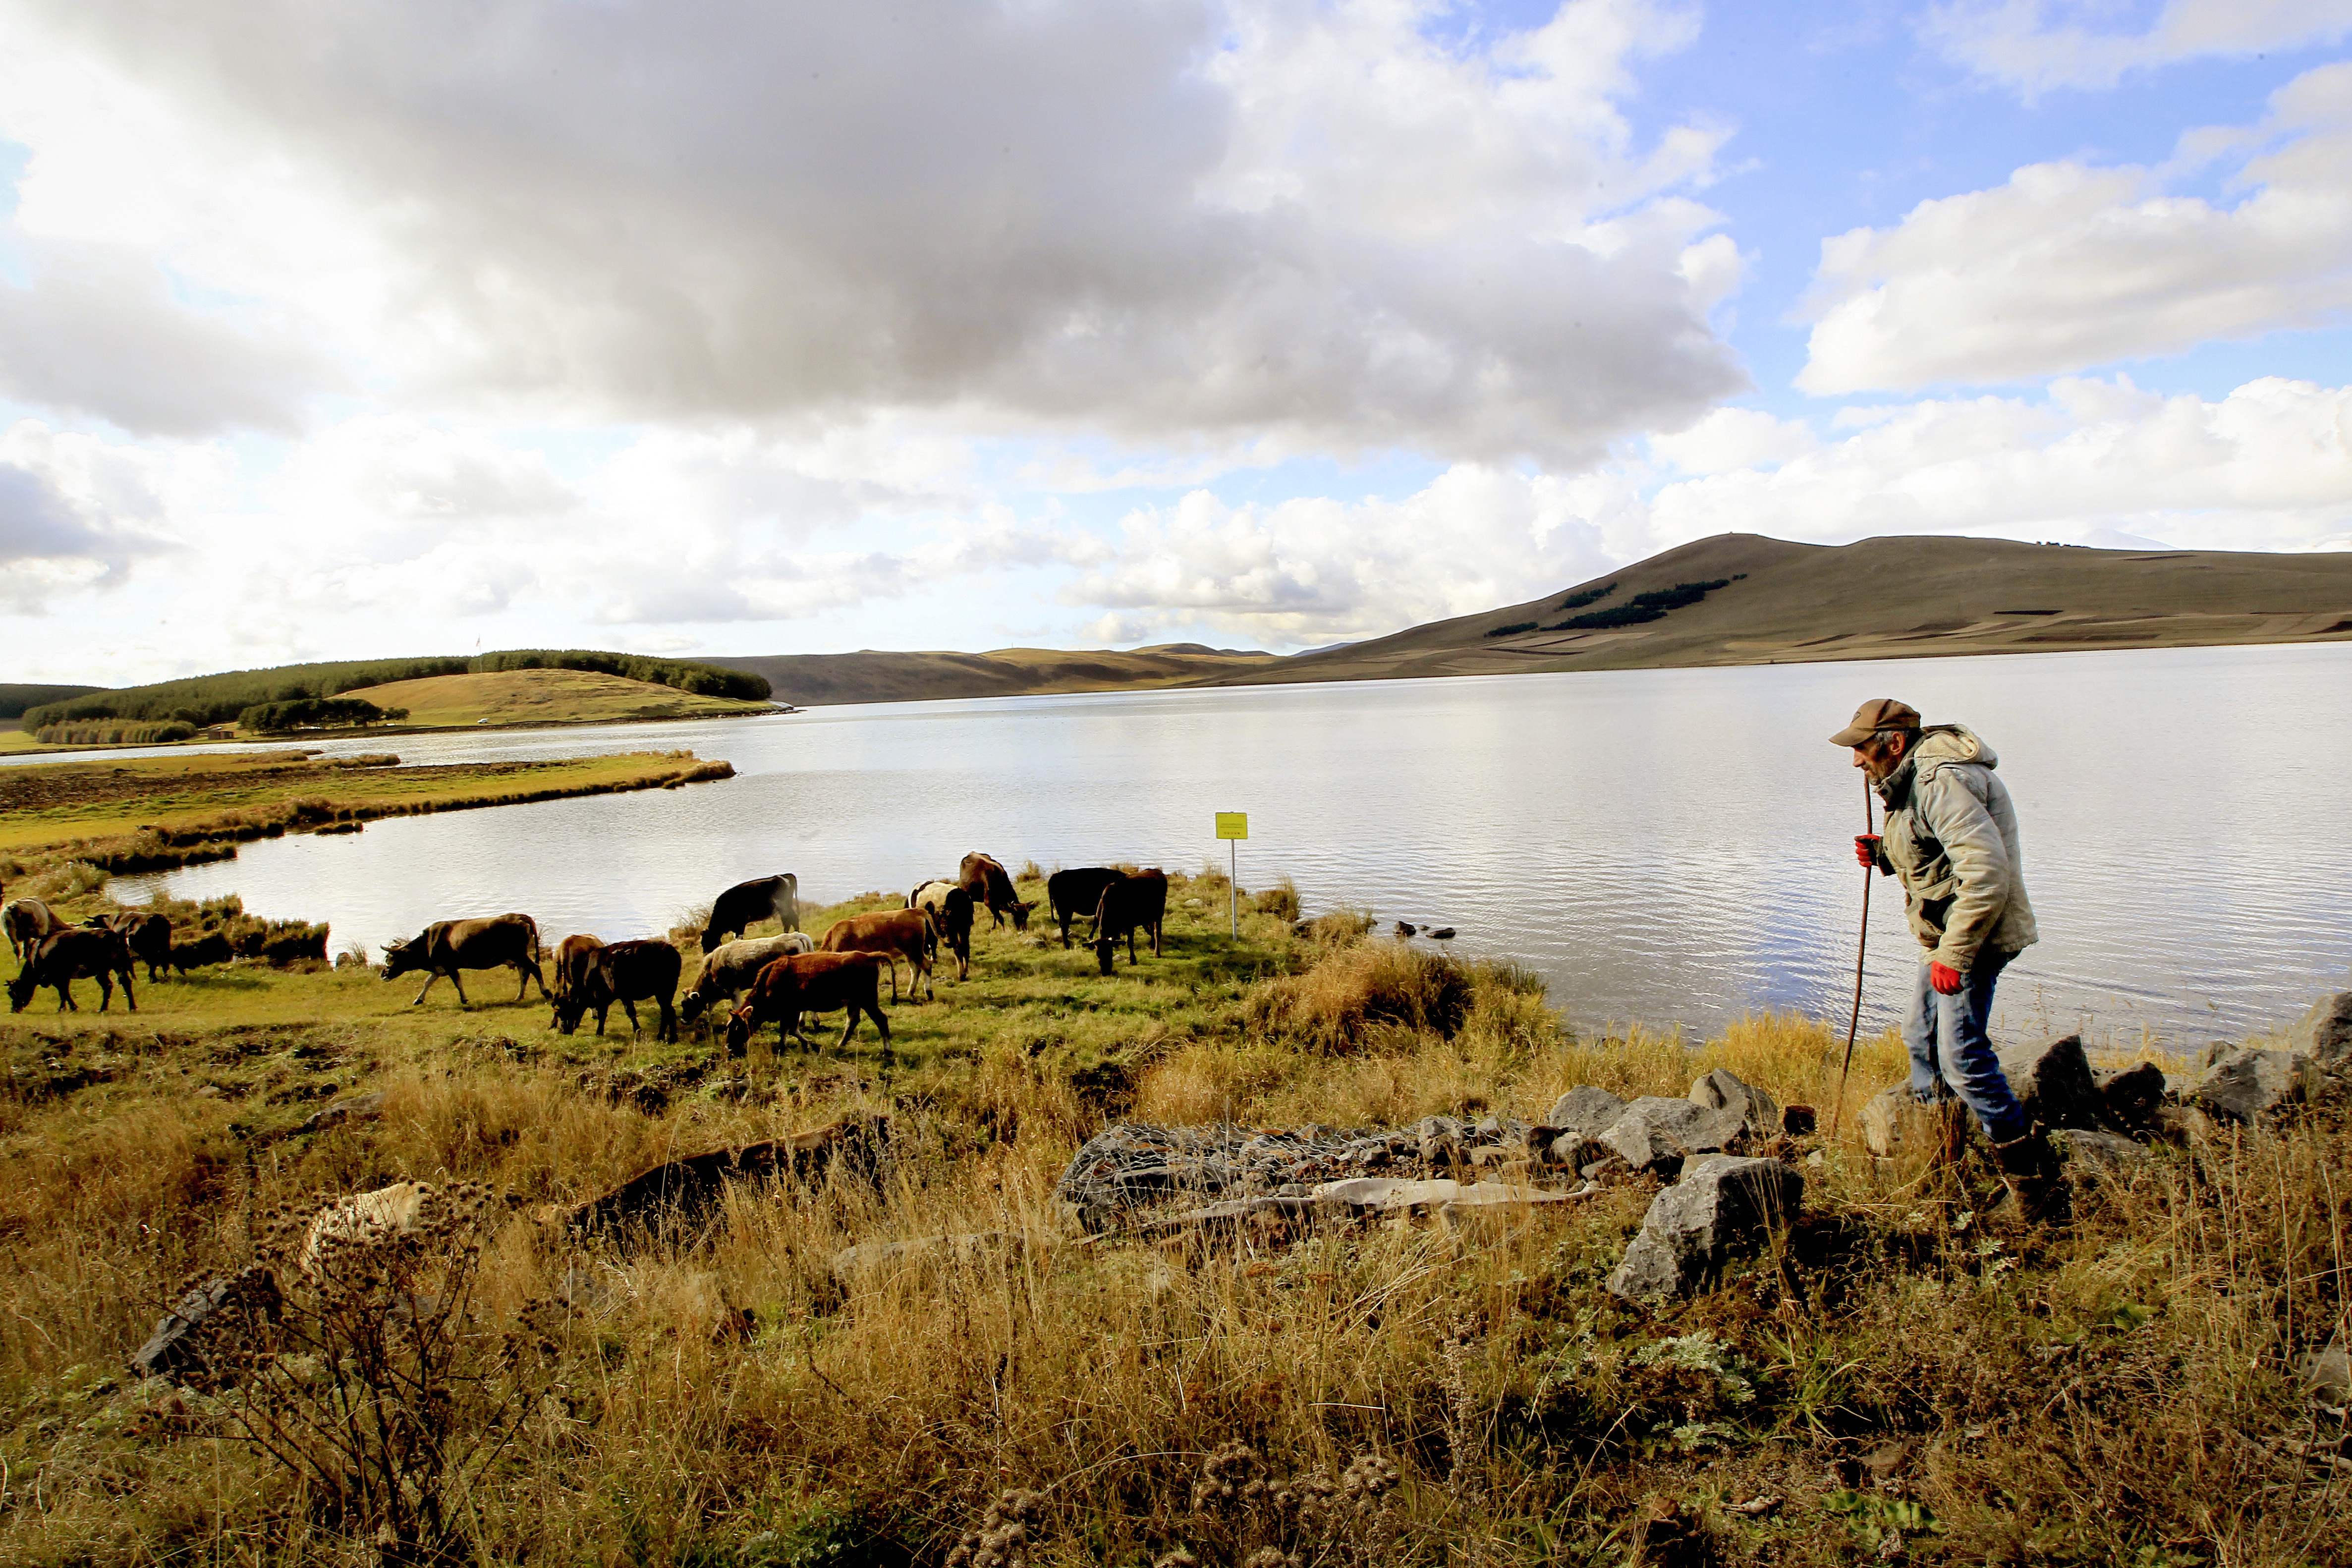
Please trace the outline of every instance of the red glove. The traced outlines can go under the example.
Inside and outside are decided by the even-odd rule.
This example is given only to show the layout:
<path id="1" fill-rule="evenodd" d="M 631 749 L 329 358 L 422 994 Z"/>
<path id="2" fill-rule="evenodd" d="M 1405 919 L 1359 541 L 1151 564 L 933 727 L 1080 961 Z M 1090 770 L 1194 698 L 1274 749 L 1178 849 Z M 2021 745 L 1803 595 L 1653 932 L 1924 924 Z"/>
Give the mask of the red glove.
<path id="1" fill-rule="evenodd" d="M 1930 962 L 1929 975 L 1931 985 L 1939 994 L 1948 995 L 1959 994 L 1966 983 L 1961 973 L 1939 962 Z"/>
<path id="2" fill-rule="evenodd" d="M 1857 860 L 1864 868 L 1875 869 L 1877 865 L 1877 853 L 1882 836 L 1874 834 L 1855 836 L 1854 843 Z"/>

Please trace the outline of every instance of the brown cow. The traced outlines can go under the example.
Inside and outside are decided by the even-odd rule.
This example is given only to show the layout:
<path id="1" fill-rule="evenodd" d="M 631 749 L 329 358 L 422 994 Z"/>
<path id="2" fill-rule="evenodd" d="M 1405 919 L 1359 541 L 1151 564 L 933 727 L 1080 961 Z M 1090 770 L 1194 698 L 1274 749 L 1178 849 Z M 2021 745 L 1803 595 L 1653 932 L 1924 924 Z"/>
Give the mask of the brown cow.
<path id="1" fill-rule="evenodd" d="M 170 964 L 173 942 L 171 922 L 164 914 L 147 910 L 125 910 L 91 917 L 84 922 L 85 927 L 115 931 L 123 935 L 135 959 L 147 963 L 151 984 L 161 981 L 163 969 Z"/>
<path id="2" fill-rule="evenodd" d="M 552 1000 L 538 963 L 539 935 L 535 921 L 526 914 L 509 913 L 496 917 L 432 923 L 415 940 L 387 943 L 380 976 L 387 982 L 409 972 L 426 971 L 429 976 L 411 1005 L 421 1004 L 433 984 L 445 974 L 451 978 L 463 1005 L 468 1005 L 458 973 L 463 968 L 514 967 L 519 976 L 518 1003 L 523 999 L 531 982 L 538 982 L 544 1000 Z"/>
<path id="3" fill-rule="evenodd" d="M 910 999 L 918 978 L 925 983 L 929 998 L 937 998 L 931 972 L 938 942 L 938 929 L 922 910 L 906 909 L 843 918 L 831 925 L 816 945 L 821 952 L 867 952 L 894 959 L 903 957 L 911 967 L 908 993 Z M 894 1005 L 898 998 L 895 963 L 891 973 Z"/>
<path id="4" fill-rule="evenodd" d="M 1111 975 L 1117 942 L 1123 936 L 1127 942 L 1131 967 L 1137 963 L 1135 931 L 1140 928 L 1148 931 L 1154 957 L 1160 955 L 1168 879 L 1160 869 L 1150 868 L 1105 886 L 1096 914 L 1095 947 L 1102 975 Z"/>
<path id="5" fill-rule="evenodd" d="M 676 1040 L 677 1028 L 673 1002 L 682 967 L 679 951 L 665 940 L 635 940 L 601 945 L 579 984 L 563 992 L 554 1003 L 556 1026 L 564 1035 L 573 1033 L 585 1012 L 593 1008 L 598 1019 L 597 1035 L 604 1036 L 610 1007 L 617 1001 L 625 1009 L 635 1035 L 643 1033 L 634 1005 L 635 1000 L 650 999 L 657 1003 L 660 1017 L 658 1040 Z"/>
<path id="6" fill-rule="evenodd" d="M 110 1007 L 114 978 L 120 977 L 130 1010 L 137 1011 L 132 982 L 132 956 L 121 933 L 109 930 L 68 927 L 43 938 L 8 987 L 13 1012 L 23 1012 L 37 989 L 44 985 L 55 986 L 59 997 L 59 1011 L 79 1010 L 68 989 L 72 979 L 96 977 L 101 988 L 101 1014 Z"/>
<path id="7" fill-rule="evenodd" d="M 871 1017 L 881 1037 L 885 1068 L 892 1061 L 888 1024 L 877 1003 L 881 958 L 867 952 L 819 952 L 778 959 L 761 972 L 746 1002 L 730 1015 L 726 1036 L 730 1054 L 741 1057 L 759 1026 L 772 1021 L 779 1025 L 781 1041 L 798 1037 L 802 1014 L 846 1009 L 845 1026 L 838 1048 L 846 1049 L 861 1013 Z"/>
<path id="8" fill-rule="evenodd" d="M 567 999 L 582 988 L 594 967 L 604 944 L 593 934 L 575 933 L 565 938 L 558 944 L 554 953 L 555 985 L 551 1001 L 555 1010 L 550 1026 L 562 1029 L 562 1009 Z"/>
<path id="9" fill-rule="evenodd" d="M 1009 914 L 1016 931 L 1025 931 L 1028 915 L 1034 904 L 1018 901 L 1013 881 L 1001 864 L 986 855 L 976 853 L 967 854 L 961 862 L 956 882 L 971 895 L 976 906 L 985 906 L 992 914 L 992 929 L 999 928 Z"/>
<path id="10" fill-rule="evenodd" d="M 69 922 L 54 912 L 41 900 L 26 897 L 11 901 L 0 910 L 0 927 L 4 929 L 12 952 L 22 962 L 29 962 L 32 952 L 43 939 L 57 931 L 69 928 Z"/>
<path id="11" fill-rule="evenodd" d="M 940 879 L 924 883 L 911 891 L 907 901 L 909 908 L 920 910 L 930 916 L 940 938 L 959 962 L 958 981 L 968 981 L 971 960 L 971 940 L 975 910 L 970 895 L 958 885 Z"/>
<path id="12" fill-rule="evenodd" d="M 1055 872 L 1047 880 L 1047 893 L 1054 917 L 1059 925 L 1062 946 L 1066 951 L 1071 949 L 1070 930 L 1073 921 L 1080 916 L 1091 917 L 1097 912 L 1103 888 L 1121 879 L 1125 873 L 1116 868 L 1098 867 L 1065 869 Z"/>

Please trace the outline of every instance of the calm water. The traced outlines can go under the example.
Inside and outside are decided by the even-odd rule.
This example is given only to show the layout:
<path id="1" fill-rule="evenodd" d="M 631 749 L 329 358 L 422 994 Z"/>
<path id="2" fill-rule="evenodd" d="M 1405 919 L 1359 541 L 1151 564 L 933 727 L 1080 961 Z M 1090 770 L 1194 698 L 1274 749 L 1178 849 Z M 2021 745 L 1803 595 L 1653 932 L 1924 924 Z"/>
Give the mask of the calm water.
<path id="1" fill-rule="evenodd" d="M 231 862 L 116 882 L 118 896 L 240 894 L 257 913 L 322 919 L 373 950 L 437 918 L 521 909 L 549 934 L 651 935 L 735 879 L 790 868 L 818 902 L 950 871 L 967 849 L 1050 867 L 1125 859 L 1183 869 L 1224 860 L 1212 813 L 1249 812 L 1239 876 L 1246 887 L 1293 876 L 1310 912 L 1346 901 L 1391 918 L 1458 926 L 1457 951 L 1511 955 L 1542 971 L 1573 1020 L 1717 1024 L 1746 1008 L 1795 1006 L 1843 1018 L 1850 992 L 1862 874 L 1850 857 L 1864 808 L 1848 753 L 1824 743 L 1863 699 L 1889 694 L 1978 730 L 1996 750 L 2023 824 L 2026 875 L 2044 937 L 2003 979 L 1999 1010 L 2011 1031 L 2090 1024 L 2107 1041 L 2137 1042 L 2145 1028 L 2176 1050 L 2288 1021 L 2318 992 L 2345 987 L 2352 952 L 2352 645 L 1597 673 L 843 707 L 772 719 L 399 739 L 403 758 L 421 763 L 682 747 L 734 763 L 738 779 L 690 788 L 378 822 L 358 836 L 257 842 Z M 1873 895 L 1868 1021 L 1890 1018 L 1916 957 L 1892 881 Z"/>

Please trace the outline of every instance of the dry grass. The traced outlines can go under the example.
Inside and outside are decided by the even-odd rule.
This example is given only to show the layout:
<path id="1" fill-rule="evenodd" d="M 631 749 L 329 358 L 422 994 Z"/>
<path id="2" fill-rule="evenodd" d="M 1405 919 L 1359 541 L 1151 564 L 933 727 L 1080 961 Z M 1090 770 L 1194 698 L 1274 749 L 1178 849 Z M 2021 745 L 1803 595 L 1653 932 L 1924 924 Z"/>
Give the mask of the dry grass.
<path id="1" fill-rule="evenodd" d="M 1085 958 L 985 931 L 972 984 L 900 1010 L 913 1068 L 886 1089 L 861 1060 L 754 1058 L 647 1099 L 644 1083 L 701 1059 L 694 1046 L 635 1051 L 546 1036 L 540 1007 L 298 1025 L 12 1029 L 1 1194 L 2 1560 L 33 1564 L 366 1559 L 292 1477 L 230 1440 L 205 1400 L 112 1384 L 180 1279 L 239 1266 L 274 1205 L 405 1178 L 486 1182 L 525 1201 L 481 1270 L 484 1300 L 564 1300 L 551 1397 L 463 1500 L 481 1560 L 555 1563 L 939 1563 L 1013 1489 L 1031 1563 L 1146 1563 L 1179 1546 L 1217 1564 L 1273 1536 L 1197 1488 L 1213 1454 L 1224 1474 L 1339 1478 L 1367 1454 L 1395 1465 L 1398 1486 L 1357 1523 L 1286 1538 L 1332 1562 L 1529 1563 L 1643 1561 L 1850 1563 L 1900 1530 L 1913 1561 L 2282 1564 L 2330 1558 L 2348 1500 L 2332 1455 L 2344 1435 L 2299 1404 L 2291 1359 L 2344 1330 L 2347 1129 L 2332 1108 L 2273 1138 L 2205 1133 L 2086 1194 L 2072 1235 L 1990 1239 L 1972 1218 L 1990 1183 L 1974 1167 L 1934 1188 L 1833 1145 L 1807 1165 L 1807 1215 L 1778 1254 L 1736 1270 L 1717 1294 L 1653 1313 L 1599 1289 L 1647 1203 L 1643 1190 L 1473 1225 L 1320 1230 L 1299 1240 L 1076 1241 L 1052 1210 L 1051 1183 L 1120 1081 L 1139 1118 L 1391 1123 L 1430 1111 L 1537 1113 L 1575 1082 L 1674 1095 L 1715 1064 L 1826 1112 L 1837 1069 L 1829 1030 L 1796 1017 L 1754 1017 L 1691 1049 L 1672 1035 L 1574 1035 L 1519 973 L 1392 948 L 1292 943 L 1272 917 L 1220 962 L 1208 919 L 1172 921 L 1170 958 L 1103 982 Z M 526 1217 L 540 1202 L 584 1195 L 660 1157 L 874 1112 L 893 1117 L 883 1171 L 738 1189 L 706 1224 L 635 1248 L 576 1242 Z M 287 1131 L 310 1099 L 362 1085 L 385 1092 L 382 1116 L 316 1135 Z M 953 1235 L 984 1238 L 835 1279 L 829 1259 L 849 1243 Z M 259 976 L 248 1016 L 283 1016 L 266 999 L 361 997 L 353 976 Z M 1883 1038 L 1858 1052 L 1851 1104 L 1897 1076 L 1900 1047 Z M 1898 1436 L 1916 1447 L 1883 1487 L 1832 1472 Z M 1361 1034 L 1306 1049 L 1253 1022 L 1323 1030 L 1356 1016 Z"/>

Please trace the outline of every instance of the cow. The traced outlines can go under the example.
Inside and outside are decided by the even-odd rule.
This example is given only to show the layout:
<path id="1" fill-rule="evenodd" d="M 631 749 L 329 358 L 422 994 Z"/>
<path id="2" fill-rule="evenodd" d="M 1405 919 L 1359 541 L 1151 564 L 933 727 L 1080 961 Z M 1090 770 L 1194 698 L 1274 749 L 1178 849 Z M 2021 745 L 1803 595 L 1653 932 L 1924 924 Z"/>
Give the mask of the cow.
<path id="1" fill-rule="evenodd" d="M 710 920 L 698 937 L 699 951 L 707 956 L 727 942 L 738 937 L 750 926 L 772 917 L 779 920 L 785 931 L 798 930 L 797 874 L 784 873 L 740 883 L 729 889 L 714 900 Z"/>
<path id="2" fill-rule="evenodd" d="M 551 1026 L 560 1026 L 561 1011 L 566 1000 L 582 987 L 593 969 L 604 944 L 600 939 L 591 934 L 575 933 L 563 939 L 556 947 L 553 959 L 555 980 L 553 1004 L 558 1013 Z"/>
<path id="3" fill-rule="evenodd" d="M 10 901 L 0 912 L 0 927 L 4 927 L 12 952 L 21 963 L 27 962 L 33 950 L 42 939 L 58 931 L 68 929 L 68 922 L 52 911 L 41 900 L 27 897 Z"/>
<path id="4" fill-rule="evenodd" d="M 835 921 L 816 944 L 819 952 L 868 952 L 894 959 L 903 957 L 911 967 L 907 994 L 910 999 L 918 979 L 925 983 L 929 998 L 937 999 L 932 970 L 938 942 L 938 931 L 928 915 L 919 910 L 902 910 L 847 917 Z M 895 963 L 892 966 L 893 1005 L 898 1001 Z"/>
<path id="5" fill-rule="evenodd" d="M 798 1036 L 802 1014 L 845 1009 L 847 1018 L 838 1048 L 846 1049 L 861 1013 L 872 1018 L 882 1040 L 885 1069 L 892 1059 L 887 1022 L 877 1003 L 881 957 L 867 952 L 816 952 L 774 960 L 761 972 L 751 987 L 749 998 L 731 1014 L 725 1035 L 730 1054 L 741 1057 L 758 1028 L 770 1021 L 779 1024 L 780 1042 Z"/>
<path id="6" fill-rule="evenodd" d="M 173 944 L 171 921 L 163 913 L 145 910 L 129 910 L 93 916 L 83 922 L 86 928 L 114 930 L 124 936 L 135 959 L 147 964 L 150 984 L 161 981 L 163 969 L 170 963 Z"/>
<path id="7" fill-rule="evenodd" d="M 42 938 L 8 987 L 13 1012 L 23 1012 L 41 985 L 54 986 L 59 996 L 59 1011 L 78 1010 L 68 989 L 72 979 L 96 977 L 101 988 L 101 1014 L 110 1008 L 114 979 L 120 977 L 131 1012 L 137 1011 L 132 982 L 132 959 L 129 944 L 121 933 L 111 930 L 66 927 Z"/>
<path id="8" fill-rule="evenodd" d="M 723 997 L 730 1013 L 742 992 L 749 988 L 767 964 L 778 958 L 807 953 L 814 950 L 814 940 L 804 932 L 792 931 L 767 938 L 740 940 L 727 943 L 706 956 L 680 1007 L 681 1017 L 689 1024 L 696 1021 Z"/>
<path id="9" fill-rule="evenodd" d="M 176 973 L 184 976 L 190 969 L 231 962 L 235 954 L 228 939 L 217 931 L 204 934 L 191 941 L 175 941 L 168 955 L 168 962 Z"/>
<path id="10" fill-rule="evenodd" d="M 1034 904 L 1017 901 L 1013 881 L 1001 864 L 985 855 L 975 852 L 962 858 L 956 880 L 971 897 L 976 907 L 985 906 L 992 914 L 992 929 L 999 929 L 1009 915 L 1016 931 L 1025 931 L 1028 915 Z"/>
<path id="11" fill-rule="evenodd" d="M 1160 956 L 1167 892 L 1166 876 L 1156 868 L 1122 878 L 1104 888 L 1096 913 L 1095 948 L 1102 975 L 1112 974 L 1116 943 L 1123 936 L 1127 942 L 1131 967 L 1137 963 L 1135 931 L 1139 928 L 1148 931 L 1154 957 Z"/>
<path id="12" fill-rule="evenodd" d="M 934 879 L 914 889 L 907 898 L 908 908 L 919 909 L 930 916 L 941 940 L 958 960 L 958 981 L 968 981 L 971 958 L 971 939 L 975 910 L 971 896 L 963 889 L 945 879 Z"/>
<path id="13" fill-rule="evenodd" d="M 660 1019 L 657 1039 L 668 1042 L 677 1038 L 677 1017 L 672 1005 L 682 968 L 678 950 L 664 940 L 636 940 L 600 945 L 578 985 L 566 987 L 554 1004 L 555 1026 L 568 1036 L 575 1031 L 584 1014 L 593 1008 L 598 1018 L 597 1035 L 603 1037 L 610 1007 L 617 1001 L 625 1010 L 635 1035 L 643 1033 L 634 1005 L 636 1000 L 650 999 L 657 1003 Z"/>
<path id="14" fill-rule="evenodd" d="M 458 971 L 512 966 L 519 974 L 518 1002 L 521 1002 L 532 982 L 538 983 L 544 999 L 552 1001 L 537 960 L 540 935 L 534 921 L 526 914 L 508 913 L 496 917 L 432 922 L 414 940 L 387 943 L 379 974 L 387 982 L 412 972 L 425 972 L 428 977 L 411 1005 L 420 1005 L 435 982 L 445 974 L 452 980 L 463 1006 L 468 1006 Z"/>
<path id="15" fill-rule="evenodd" d="M 1055 919 L 1059 924 L 1062 945 L 1066 951 L 1072 947 L 1070 931 L 1073 921 L 1081 916 L 1091 917 L 1097 912 L 1103 888 L 1122 879 L 1125 873 L 1111 868 L 1097 867 L 1059 870 L 1047 879 L 1047 893 Z"/>

